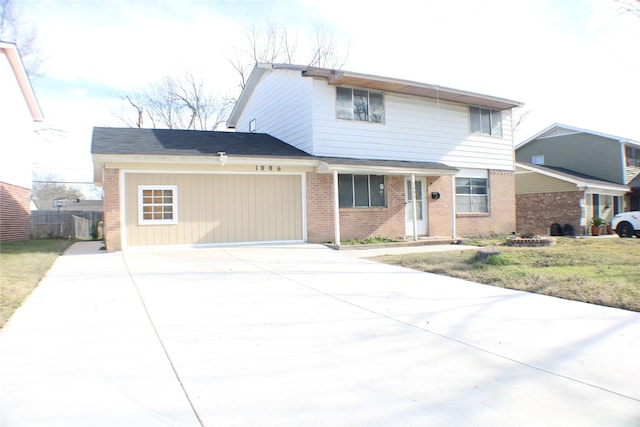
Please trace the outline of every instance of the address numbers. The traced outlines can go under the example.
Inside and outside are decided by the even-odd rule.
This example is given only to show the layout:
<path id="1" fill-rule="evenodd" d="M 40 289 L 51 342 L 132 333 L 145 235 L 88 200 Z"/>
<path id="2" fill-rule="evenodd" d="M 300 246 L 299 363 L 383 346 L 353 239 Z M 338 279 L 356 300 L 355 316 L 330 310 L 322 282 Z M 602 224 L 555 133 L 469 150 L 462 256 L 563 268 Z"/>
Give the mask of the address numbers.
<path id="1" fill-rule="evenodd" d="M 282 171 L 282 167 L 278 165 L 255 165 L 256 171 L 263 172 L 280 172 Z"/>

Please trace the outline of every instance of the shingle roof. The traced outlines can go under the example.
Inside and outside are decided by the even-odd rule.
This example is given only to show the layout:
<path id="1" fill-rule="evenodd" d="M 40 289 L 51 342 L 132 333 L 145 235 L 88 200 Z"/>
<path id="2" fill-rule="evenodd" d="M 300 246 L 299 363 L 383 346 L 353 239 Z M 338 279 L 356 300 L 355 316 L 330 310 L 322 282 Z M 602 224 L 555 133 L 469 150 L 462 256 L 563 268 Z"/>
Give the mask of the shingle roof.
<path id="1" fill-rule="evenodd" d="M 541 172 L 549 172 L 559 177 L 574 181 L 579 181 L 583 183 L 598 187 L 604 187 L 617 188 L 621 190 L 629 190 L 626 186 L 581 173 L 577 172 L 561 167 L 546 165 L 538 165 L 526 162 L 517 162 L 517 165 L 525 166 L 531 169 L 537 170 Z"/>
<path id="2" fill-rule="evenodd" d="M 246 156 L 268 156 L 302 158 L 313 158 L 310 155 L 270 135 L 258 133 L 252 133 L 163 129 L 113 128 L 96 127 L 93 131 L 91 154 L 170 155 L 190 156 L 207 155 L 215 155 L 220 152 L 224 152 L 229 155 Z"/>
<path id="3" fill-rule="evenodd" d="M 318 159 L 330 165 L 370 166 L 413 169 L 424 169 L 457 172 L 458 169 L 442 163 L 434 162 L 409 161 L 395 160 L 356 159 L 347 158 L 325 157 L 315 157 Z"/>

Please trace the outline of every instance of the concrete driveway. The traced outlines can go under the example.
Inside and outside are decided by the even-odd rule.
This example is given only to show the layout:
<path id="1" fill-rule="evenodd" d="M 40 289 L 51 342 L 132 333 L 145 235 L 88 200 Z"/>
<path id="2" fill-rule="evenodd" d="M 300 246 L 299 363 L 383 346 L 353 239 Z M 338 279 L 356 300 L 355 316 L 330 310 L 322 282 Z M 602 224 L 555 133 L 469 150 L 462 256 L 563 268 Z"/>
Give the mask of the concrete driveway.
<path id="1" fill-rule="evenodd" d="M 640 314 L 497 288 L 381 264 L 317 245 L 235 247 L 131 253 L 100 253 L 85 242 L 58 259 L 41 284 L 0 333 L 2 426 L 523 426 L 640 426 Z"/>

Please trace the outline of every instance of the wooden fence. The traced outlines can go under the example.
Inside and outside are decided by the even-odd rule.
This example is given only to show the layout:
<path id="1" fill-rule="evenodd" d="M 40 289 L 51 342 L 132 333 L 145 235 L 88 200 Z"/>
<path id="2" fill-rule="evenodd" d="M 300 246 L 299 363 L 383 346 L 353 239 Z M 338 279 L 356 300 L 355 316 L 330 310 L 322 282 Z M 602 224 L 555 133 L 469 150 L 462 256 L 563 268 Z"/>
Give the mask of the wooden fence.
<path id="1" fill-rule="evenodd" d="M 31 238 L 58 238 L 91 240 L 95 237 L 102 238 L 102 232 L 103 212 L 87 211 L 65 211 L 50 210 L 46 211 L 31 211 Z"/>

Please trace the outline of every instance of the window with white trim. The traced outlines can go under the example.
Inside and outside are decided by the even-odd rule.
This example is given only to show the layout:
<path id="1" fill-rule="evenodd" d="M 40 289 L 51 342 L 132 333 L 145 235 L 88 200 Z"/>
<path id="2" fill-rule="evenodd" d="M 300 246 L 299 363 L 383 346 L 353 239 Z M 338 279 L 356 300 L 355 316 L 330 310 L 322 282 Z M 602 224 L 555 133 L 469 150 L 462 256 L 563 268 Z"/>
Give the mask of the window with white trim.
<path id="1" fill-rule="evenodd" d="M 531 158 L 531 163 L 533 164 L 540 165 L 544 165 L 544 155 L 533 155 Z"/>
<path id="2" fill-rule="evenodd" d="M 341 119 L 367 122 L 384 123 L 385 117 L 383 92 L 371 92 L 367 90 L 344 87 L 336 87 L 337 105 L 337 111 L 336 109 L 337 118 Z"/>
<path id="3" fill-rule="evenodd" d="M 457 213 L 488 213 L 488 178 L 456 177 L 456 209 Z"/>
<path id="4" fill-rule="evenodd" d="M 366 175 L 338 174 L 339 200 L 339 207 L 386 207 L 386 193 L 384 176 L 380 175 Z"/>
<path id="5" fill-rule="evenodd" d="M 470 121 L 470 129 L 472 133 L 477 133 L 487 135 L 502 137 L 502 124 L 501 111 L 478 107 L 469 107 Z"/>
<path id="6" fill-rule="evenodd" d="M 173 185 L 160 185 L 156 186 L 148 185 L 142 185 L 138 187 L 139 197 L 139 224 L 177 224 L 177 186 Z"/>

